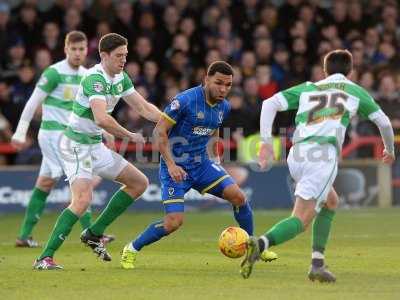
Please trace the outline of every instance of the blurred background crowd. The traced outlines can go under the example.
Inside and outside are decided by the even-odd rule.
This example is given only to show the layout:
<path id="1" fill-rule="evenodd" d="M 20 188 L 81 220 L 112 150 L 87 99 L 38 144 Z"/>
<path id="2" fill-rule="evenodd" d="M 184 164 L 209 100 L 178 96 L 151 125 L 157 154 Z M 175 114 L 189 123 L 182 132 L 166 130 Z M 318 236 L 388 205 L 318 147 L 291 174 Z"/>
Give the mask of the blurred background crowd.
<path id="1" fill-rule="evenodd" d="M 86 65 L 90 67 L 99 61 L 97 47 L 100 36 L 110 32 L 117 32 L 129 39 L 129 54 L 126 70 L 131 77 L 137 90 L 147 99 L 162 108 L 180 91 L 201 83 L 208 64 L 216 60 L 226 60 L 235 68 L 234 84 L 230 97 L 232 112 L 225 124 L 237 140 L 257 134 L 259 130 L 259 117 L 262 101 L 278 91 L 307 80 L 316 81 L 323 79 L 322 58 L 328 51 L 338 48 L 348 48 L 353 54 L 355 70 L 350 78 L 369 91 L 391 119 L 397 135 L 400 131 L 400 108 L 399 104 L 400 78 L 400 34 L 398 1 L 370 0 L 303 1 L 299 0 L 276 1 L 256 0 L 156 0 L 116 1 L 108 0 L 0 1 L 0 141 L 7 142 L 15 128 L 22 110 L 43 70 L 53 63 L 64 58 L 63 45 L 65 34 L 72 30 L 83 30 L 89 37 L 89 54 Z M 150 136 L 153 127 L 121 102 L 113 114 L 118 121 L 130 130 L 143 130 L 144 135 Z M 40 152 L 35 140 L 40 118 L 39 114 L 32 125 L 31 140 L 32 146 L 22 155 L 4 156 L 0 164 L 26 164 L 40 161 Z M 346 143 L 359 136 L 378 135 L 376 127 L 364 120 L 353 119 Z M 294 127 L 293 112 L 279 114 L 275 125 L 277 133 L 280 127 Z M 357 157 L 371 156 L 371 150 L 357 151 Z M 290 135 L 290 129 L 285 133 Z"/>

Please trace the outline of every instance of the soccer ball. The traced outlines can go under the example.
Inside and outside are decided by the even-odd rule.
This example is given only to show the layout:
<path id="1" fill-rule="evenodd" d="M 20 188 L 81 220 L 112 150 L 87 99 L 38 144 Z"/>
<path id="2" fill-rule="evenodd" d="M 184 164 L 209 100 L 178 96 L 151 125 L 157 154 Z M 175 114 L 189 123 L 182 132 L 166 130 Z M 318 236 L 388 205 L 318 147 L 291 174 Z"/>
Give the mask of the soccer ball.
<path id="1" fill-rule="evenodd" d="M 246 241 L 248 240 L 249 236 L 246 231 L 241 228 L 237 227 L 227 227 L 221 234 L 219 238 L 219 248 L 222 253 L 226 256 L 230 258 L 237 258 L 241 257 L 245 254 L 246 250 Z"/>

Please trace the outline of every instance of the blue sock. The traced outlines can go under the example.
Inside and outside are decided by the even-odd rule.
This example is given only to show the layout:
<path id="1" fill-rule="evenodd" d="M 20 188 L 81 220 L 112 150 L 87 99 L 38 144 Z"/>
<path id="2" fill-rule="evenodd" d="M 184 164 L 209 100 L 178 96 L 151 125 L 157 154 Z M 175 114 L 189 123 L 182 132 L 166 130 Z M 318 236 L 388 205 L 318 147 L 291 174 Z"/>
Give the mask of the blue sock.
<path id="1" fill-rule="evenodd" d="M 249 235 L 253 235 L 253 226 L 254 228 L 253 221 L 253 213 L 251 208 L 248 202 L 246 201 L 244 205 L 239 207 L 235 206 L 233 207 L 235 220 L 237 221 L 241 228 L 245 230 Z"/>
<path id="2" fill-rule="evenodd" d="M 153 243 L 159 240 L 163 237 L 169 234 L 164 229 L 163 221 L 158 221 L 156 222 L 151 224 L 147 227 L 145 231 L 140 234 L 132 243 L 132 245 L 137 251 L 141 250 L 141 248 L 145 246 Z"/>

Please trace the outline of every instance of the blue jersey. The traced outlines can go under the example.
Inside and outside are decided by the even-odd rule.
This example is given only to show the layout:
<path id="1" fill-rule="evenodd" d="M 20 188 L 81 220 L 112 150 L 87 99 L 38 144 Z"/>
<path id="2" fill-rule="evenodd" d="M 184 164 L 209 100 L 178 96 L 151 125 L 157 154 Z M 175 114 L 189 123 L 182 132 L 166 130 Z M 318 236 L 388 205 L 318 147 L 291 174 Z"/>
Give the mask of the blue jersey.
<path id="1" fill-rule="evenodd" d="M 207 148 L 207 144 L 214 133 L 221 125 L 223 121 L 228 115 L 230 110 L 230 103 L 225 99 L 212 105 L 206 101 L 204 88 L 202 85 L 186 90 L 178 94 L 165 109 L 164 115 L 168 120 L 174 124 L 169 133 L 169 140 L 172 152 L 175 162 L 186 170 L 191 170 L 201 165 L 201 163 L 208 160 Z M 161 159 L 161 167 L 165 167 L 165 162 Z"/>

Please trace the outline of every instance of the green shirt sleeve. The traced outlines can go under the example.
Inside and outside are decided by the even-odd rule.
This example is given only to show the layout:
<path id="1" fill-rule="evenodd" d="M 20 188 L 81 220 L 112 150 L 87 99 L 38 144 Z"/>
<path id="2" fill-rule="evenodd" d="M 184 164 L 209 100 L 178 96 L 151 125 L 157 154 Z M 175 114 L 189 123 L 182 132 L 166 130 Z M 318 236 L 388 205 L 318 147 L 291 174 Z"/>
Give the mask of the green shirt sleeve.
<path id="1" fill-rule="evenodd" d="M 361 88 L 360 87 L 360 91 L 359 98 L 360 100 L 358 109 L 357 114 L 364 118 L 369 118 L 370 115 L 375 112 L 381 109 L 380 108 L 380 107 L 370 95 L 368 92 Z"/>
<path id="2" fill-rule="evenodd" d="M 60 76 L 57 70 L 51 67 L 48 67 L 42 74 L 37 84 L 37 86 L 45 92 L 50 93 L 56 88 L 60 81 Z"/>
<path id="3" fill-rule="evenodd" d="M 312 84 L 306 82 L 301 84 L 300 84 L 287 89 L 281 92 L 282 96 L 286 99 L 287 103 L 287 110 L 293 110 L 298 109 L 300 96 L 302 92 L 310 91 L 315 89 Z"/>
<path id="4" fill-rule="evenodd" d="M 101 75 L 97 74 L 90 74 L 82 80 L 83 94 L 89 98 L 89 101 L 94 98 L 107 100 L 106 99 L 106 89 L 107 85 L 105 80 Z"/>
<path id="5" fill-rule="evenodd" d="M 123 87 L 121 95 L 123 97 L 127 96 L 133 93 L 134 91 L 134 86 L 131 79 L 128 74 L 124 71 L 123 74 L 124 77 L 122 81 L 122 87 Z"/>

